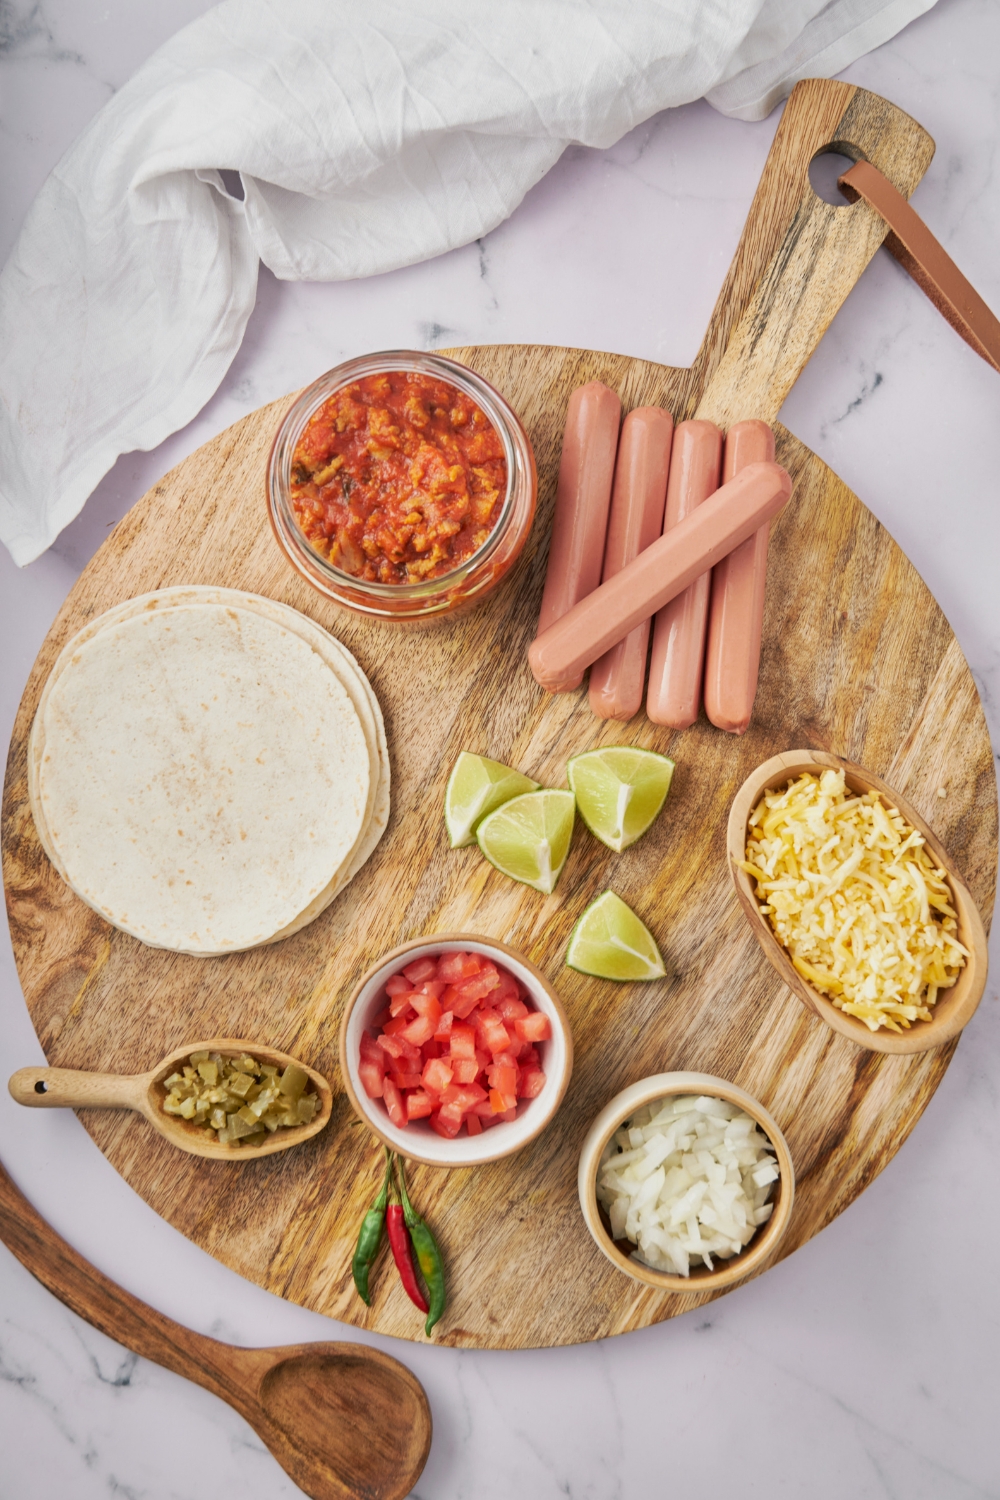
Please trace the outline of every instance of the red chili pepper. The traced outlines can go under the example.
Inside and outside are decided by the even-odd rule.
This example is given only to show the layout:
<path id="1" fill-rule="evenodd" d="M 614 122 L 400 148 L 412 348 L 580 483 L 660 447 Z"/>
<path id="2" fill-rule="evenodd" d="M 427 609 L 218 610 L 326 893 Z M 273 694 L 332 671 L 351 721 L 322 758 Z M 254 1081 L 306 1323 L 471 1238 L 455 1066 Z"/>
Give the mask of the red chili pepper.
<path id="1" fill-rule="evenodd" d="M 429 1306 L 418 1285 L 413 1257 L 413 1249 L 409 1230 L 405 1222 L 403 1204 L 394 1202 L 389 1204 L 386 1215 L 386 1224 L 390 1246 L 404 1289 L 412 1302 L 424 1313 L 429 1312 Z"/>

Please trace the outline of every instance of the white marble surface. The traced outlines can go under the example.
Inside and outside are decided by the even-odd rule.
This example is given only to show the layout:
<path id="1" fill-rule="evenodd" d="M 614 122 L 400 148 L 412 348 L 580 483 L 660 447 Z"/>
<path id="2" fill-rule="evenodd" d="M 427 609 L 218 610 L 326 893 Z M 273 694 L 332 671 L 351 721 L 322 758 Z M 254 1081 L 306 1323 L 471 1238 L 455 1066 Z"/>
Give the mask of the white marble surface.
<path id="1" fill-rule="evenodd" d="M 1000 1324 L 995 1148 L 1000 1128 L 1000 1018 L 994 981 L 929 1109 L 891 1166 L 835 1224 L 779 1268 L 700 1313 L 596 1346 L 519 1354 L 465 1353 L 372 1340 L 406 1361 L 425 1384 L 435 1413 L 435 1444 L 416 1493 L 425 1498 L 624 1500 L 674 1491 L 863 1500 L 959 1500 L 1000 1495 L 995 1359 Z M 0 553 L 0 720 L 6 737 L 33 657 L 62 598 L 113 522 L 173 463 L 238 416 L 357 351 L 389 346 L 520 340 L 609 348 L 679 364 L 692 358 L 737 238 L 777 121 L 736 124 L 697 104 L 651 121 L 606 153 L 571 150 L 510 220 L 479 245 L 367 283 L 280 285 L 265 273 L 245 344 L 220 392 L 196 421 L 153 453 L 124 457 L 52 551 L 20 574 Z M 860 494 L 907 550 L 950 617 L 978 679 L 996 740 L 1000 726 L 1000 612 L 994 574 L 1000 550 L 1000 483 L 990 456 L 1000 416 L 1000 378 L 962 344 L 892 261 L 880 252 L 788 400 L 782 419 Z M 194 1500 L 223 1486 L 251 1499 L 298 1493 L 235 1413 L 193 1386 L 123 1351 L 62 1308 L 0 1246 L 0 1493 L 9 1496 Z M 191 1327 L 245 1344 L 357 1335 L 241 1281 L 166 1226 L 118 1177 L 71 1114 L 22 1111 L 0 1095 L 0 1154 L 16 1180 L 61 1233 L 118 1282 Z M 1000 309 L 1000 173 L 1000 9 L 995 0 L 941 0 L 935 9 L 846 75 L 910 110 L 938 140 L 938 155 L 913 200 L 987 300 Z M 7 0 L 0 4 L 0 254 L 6 254 L 32 196 L 75 132 L 159 42 L 206 7 L 198 0 L 141 7 L 120 0 Z M 5 934 L 0 955 L 0 1075 L 43 1058 L 24 1007 Z M 544 1295 L 544 1265 L 530 1294 Z"/>

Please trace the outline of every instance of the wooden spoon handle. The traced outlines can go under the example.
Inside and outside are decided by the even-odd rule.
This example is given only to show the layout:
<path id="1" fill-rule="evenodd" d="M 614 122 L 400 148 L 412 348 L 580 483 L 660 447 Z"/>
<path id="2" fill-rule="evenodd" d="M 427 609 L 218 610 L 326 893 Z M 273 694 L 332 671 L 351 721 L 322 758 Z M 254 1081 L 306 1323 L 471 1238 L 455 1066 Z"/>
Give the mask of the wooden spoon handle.
<path id="1" fill-rule="evenodd" d="M 245 1415 L 244 1379 L 253 1385 L 260 1351 L 238 1349 L 218 1342 L 175 1323 L 112 1282 L 69 1246 L 33 1208 L 0 1165 L 0 1239 L 40 1282 L 75 1313 L 120 1344 L 217 1394 Z"/>
<path id="2" fill-rule="evenodd" d="M 8 1091 L 19 1104 L 36 1108 L 128 1108 L 141 1111 L 148 1081 L 145 1075 L 116 1075 L 61 1068 L 31 1067 L 18 1070 L 10 1077 Z"/>
<path id="3" fill-rule="evenodd" d="M 884 99 L 850 85 L 828 80 L 807 80 L 796 85 L 785 108 L 738 250 L 696 364 L 703 381 L 695 415 L 727 427 L 736 419 L 761 418 L 771 423 L 830 322 L 887 234 L 886 221 L 864 202 L 836 207 L 821 200 L 810 185 L 809 166 L 814 156 L 827 149 L 872 162 L 907 198 L 926 171 L 934 151 L 934 141 L 914 120 Z"/>

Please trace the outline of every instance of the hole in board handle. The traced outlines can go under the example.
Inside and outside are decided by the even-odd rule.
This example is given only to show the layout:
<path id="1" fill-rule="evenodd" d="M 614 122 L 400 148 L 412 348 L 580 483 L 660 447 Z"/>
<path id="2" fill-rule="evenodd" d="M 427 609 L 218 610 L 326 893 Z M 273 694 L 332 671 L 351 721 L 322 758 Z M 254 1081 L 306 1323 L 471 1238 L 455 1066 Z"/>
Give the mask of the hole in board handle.
<path id="1" fill-rule="evenodd" d="M 859 154 L 848 154 L 852 149 L 837 141 L 826 146 L 813 156 L 809 166 L 809 180 L 814 192 L 822 201 L 839 208 L 847 208 L 852 205 L 838 186 L 838 179 L 860 159 Z"/>
<path id="2" fill-rule="evenodd" d="M 45 1094 L 48 1090 L 48 1086 L 46 1080 L 40 1079 L 35 1082 L 34 1091 L 38 1094 Z"/>

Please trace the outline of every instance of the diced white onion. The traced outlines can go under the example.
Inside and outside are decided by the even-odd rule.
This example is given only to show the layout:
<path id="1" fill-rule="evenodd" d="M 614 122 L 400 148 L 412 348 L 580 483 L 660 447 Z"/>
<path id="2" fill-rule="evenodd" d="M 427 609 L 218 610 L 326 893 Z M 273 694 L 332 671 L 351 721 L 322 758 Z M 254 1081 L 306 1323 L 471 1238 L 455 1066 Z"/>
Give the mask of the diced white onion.
<path id="1" fill-rule="evenodd" d="M 608 1214 L 614 1240 L 628 1239 L 637 1246 L 631 1258 L 658 1270 L 688 1277 L 691 1265 L 713 1266 L 713 1257 L 727 1260 L 741 1251 L 772 1212 L 771 1191 L 780 1174 L 771 1143 L 748 1114 L 716 1097 L 683 1095 L 659 1101 L 642 1108 L 616 1131 L 604 1152 L 598 1172 L 597 1198 Z"/>

